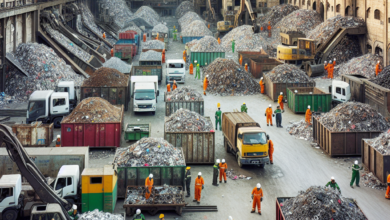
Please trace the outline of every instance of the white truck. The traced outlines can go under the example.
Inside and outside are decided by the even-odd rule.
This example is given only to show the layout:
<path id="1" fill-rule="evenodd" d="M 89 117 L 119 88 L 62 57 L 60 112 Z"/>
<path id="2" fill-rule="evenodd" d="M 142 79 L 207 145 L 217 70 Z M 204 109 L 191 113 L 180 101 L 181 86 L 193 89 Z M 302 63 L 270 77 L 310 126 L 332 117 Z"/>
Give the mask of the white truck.
<path id="1" fill-rule="evenodd" d="M 170 83 L 174 83 L 173 82 L 175 79 L 177 83 L 185 83 L 185 63 L 183 59 L 168 59 L 166 62 L 166 84 Z"/>
<path id="2" fill-rule="evenodd" d="M 55 90 L 55 92 L 67 92 L 69 95 L 69 103 L 71 111 L 77 106 L 77 98 L 76 89 L 74 83 L 74 81 L 60 81 L 57 86 Z"/>
<path id="3" fill-rule="evenodd" d="M 24 198 L 22 193 L 22 179 L 20 174 L 16 174 L 14 175 L 3 175 L 0 180 L 0 212 L 2 216 L 2 219 L 12 220 L 16 220 L 19 214 L 23 207 L 23 200 Z"/>
<path id="4" fill-rule="evenodd" d="M 350 86 L 348 83 L 342 81 L 336 80 L 332 80 L 332 85 L 329 86 L 329 93 L 333 94 L 332 95 L 332 107 L 334 107 L 339 104 L 345 102 L 349 101 L 351 99 L 351 95 Z"/>
<path id="5" fill-rule="evenodd" d="M 133 102 L 133 112 L 152 112 L 153 116 L 155 114 L 157 102 L 157 96 L 159 95 L 158 84 L 158 76 L 131 76 L 131 95 Z"/>

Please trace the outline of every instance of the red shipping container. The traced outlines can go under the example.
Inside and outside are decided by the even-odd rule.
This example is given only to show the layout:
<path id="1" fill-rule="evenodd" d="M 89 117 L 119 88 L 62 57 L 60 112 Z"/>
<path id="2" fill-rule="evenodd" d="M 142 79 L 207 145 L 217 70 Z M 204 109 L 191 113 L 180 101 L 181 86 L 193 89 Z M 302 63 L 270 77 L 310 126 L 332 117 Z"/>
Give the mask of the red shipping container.
<path id="1" fill-rule="evenodd" d="M 124 33 L 119 33 L 119 39 L 134 39 L 135 33 L 134 33 L 122 32 Z"/>
<path id="2" fill-rule="evenodd" d="M 135 35 L 139 34 L 135 31 L 133 30 L 129 30 L 124 33 L 133 33 Z"/>

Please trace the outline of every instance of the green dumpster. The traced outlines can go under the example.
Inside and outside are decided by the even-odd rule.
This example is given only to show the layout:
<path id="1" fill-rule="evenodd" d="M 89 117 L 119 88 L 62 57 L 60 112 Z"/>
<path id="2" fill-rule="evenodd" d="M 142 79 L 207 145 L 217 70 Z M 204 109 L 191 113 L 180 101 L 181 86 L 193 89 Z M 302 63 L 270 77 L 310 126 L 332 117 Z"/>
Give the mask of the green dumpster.
<path id="1" fill-rule="evenodd" d="M 151 124 L 127 124 L 125 128 L 125 134 L 124 139 L 127 141 L 137 141 L 143 138 L 144 137 L 149 137 L 151 132 Z"/>

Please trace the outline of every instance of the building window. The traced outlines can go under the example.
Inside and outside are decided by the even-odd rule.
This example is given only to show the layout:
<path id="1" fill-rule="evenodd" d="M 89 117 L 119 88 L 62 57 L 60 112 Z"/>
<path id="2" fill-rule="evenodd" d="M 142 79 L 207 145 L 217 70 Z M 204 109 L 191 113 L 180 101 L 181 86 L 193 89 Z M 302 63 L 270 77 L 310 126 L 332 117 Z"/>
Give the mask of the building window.
<path id="1" fill-rule="evenodd" d="M 357 18 L 358 14 L 358 11 L 359 7 L 356 7 L 355 11 L 355 15 Z"/>
<path id="2" fill-rule="evenodd" d="M 294 0 L 294 5 L 296 5 L 296 1 L 298 0 Z"/>
<path id="3" fill-rule="evenodd" d="M 367 18 L 371 17 L 370 16 L 370 8 L 368 8 L 367 11 Z"/>
<path id="4" fill-rule="evenodd" d="M 380 12 L 377 8 L 374 12 L 374 19 L 380 20 Z"/>
<path id="5" fill-rule="evenodd" d="M 345 16 L 349 16 L 353 14 L 350 13 L 350 8 L 352 7 L 348 6 L 347 6 L 345 10 Z"/>
<path id="6" fill-rule="evenodd" d="M 339 14 L 340 10 L 340 4 L 339 4 L 337 5 L 336 6 L 336 12 L 338 12 Z"/>
<path id="7" fill-rule="evenodd" d="M 263 2 L 259 2 L 259 6 L 257 7 L 263 7 Z"/>
<path id="8" fill-rule="evenodd" d="M 367 44 L 366 47 L 367 47 L 367 51 L 368 53 L 372 53 L 372 49 L 371 45 Z"/>
<path id="9" fill-rule="evenodd" d="M 333 13 L 333 6 L 331 6 L 331 10 Z"/>
<path id="10" fill-rule="evenodd" d="M 305 5 L 305 0 L 302 0 L 302 5 Z"/>
<path id="11" fill-rule="evenodd" d="M 292 0 L 289 0 L 289 3 L 292 4 Z"/>

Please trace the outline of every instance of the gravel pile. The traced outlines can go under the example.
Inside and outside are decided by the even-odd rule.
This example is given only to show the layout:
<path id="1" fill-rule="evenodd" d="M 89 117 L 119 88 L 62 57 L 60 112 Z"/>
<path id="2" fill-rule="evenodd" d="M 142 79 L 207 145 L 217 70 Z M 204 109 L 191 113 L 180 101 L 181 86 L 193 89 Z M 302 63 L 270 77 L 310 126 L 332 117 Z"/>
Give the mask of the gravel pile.
<path id="1" fill-rule="evenodd" d="M 194 89 L 193 89 L 189 86 L 183 86 L 171 92 L 167 93 L 166 100 L 166 102 L 185 101 L 203 101 L 203 96 L 198 92 Z"/>
<path id="2" fill-rule="evenodd" d="M 365 77 L 369 79 L 375 78 L 375 67 L 377 63 L 378 60 L 382 61 L 382 58 L 369 53 L 358 57 L 354 58 L 349 61 L 345 63 L 340 65 L 340 67 L 334 72 L 340 75 L 342 74 L 349 75 L 359 75 Z"/>
<path id="3" fill-rule="evenodd" d="M 82 100 L 72 112 L 72 113 L 67 116 L 63 119 L 61 123 L 92 123 L 113 122 L 120 122 L 122 119 L 121 108 L 110 104 L 108 101 L 99 97 L 90 97 Z"/>
<path id="4" fill-rule="evenodd" d="M 194 42 L 195 44 L 193 45 L 189 44 L 191 45 L 190 50 L 193 52 L 224 52 L 224 48 L 220 45 L 219 45 L 217 40 L 214 37 L 210 36 L 206 36 L 201 39 Z"/>
<path id="5" fill-rule="evenodd" d="M 277 83 L 296 83 L 315 82 L 309 77 L 308 77 L 306 73 L 295 65 L 287 64 L 281 64 L 283 65 L 279 65 L 272 69 L 272 71 L 268 72 L 266 75 L 272 82 Z"/>
<path id="6" fill-rule="evenodd" d="M 232 30 L 225 35 L 221 40 L 221 45 L 225 50 L 227 52 L 232 52 L 232 41 L 234 38 L 235 42 L 235 52 L 242 51 L 259 51 L 261 47 L 262 48 L 266 48 L 266 40 L 259 34 L 254 34 L 253 29 L 252 31 L 252 26 L 248 25 L 244 25 L 237 27 Z"/>
<path id="7" fill-rule="evenodd" d="M 165 47 L 165 46 L 164 42 L 162 42 L 158 40 L 150 40 L 142 44 L 142 48 L 145 49 L 164 49 Z"/>
<path id="8" fill-rule="evenodd" d="M 155 166 L 185 166 L 185 161 L 184 156 L 181 149 L 176 148 L 165 140 L 161 138 L 154 138 L 151 137 L 147 138 L 143 138 L 130 146 L 126 148 L 118 148 L 115 155 L 114 159 L 114 163 L 118 165 L 118 167 L 132 167 Z"/>
<path id="9" fill-rule="evenodd" d="M 208 29 L 204 22 L 199 20 L 195 20 L 187 26 L 181 29 L 182 30 L 181 35 L 184 36 L 212 36 L 212 32 Z"/>
<path id="10" fill-rule="evenodd" d="M 370 105 L 357 102 L 346 102 L 338 105 L 327 113 L 323 114 L 319 117 L 319 121 L 327 128 L 331 131 L 354 131 L 352 132 L 361 131 L 384 131 L 390 128 L 390 125 L 382 115 L 372 108 Z"/>
<path id="11" fill-rule="evenodd" d="M 289 124 L 286 129 L 289 134 L 294 136 L 297 138 L 306 140 L 313 141 L 313 131 L 312 127 L 309 126 L 308 123 L 305 122 L 305 120 L 301 120 L 301 121 Z"/>
<path id="12" fill-rule="evenodd" d="M 103 62 L 103 67 L 115 69 L 122 73 L 127 74 L 129 74 L 131 70 L 132 66 L 132 65 L 129 64 L 116 57 L 111 57 L 111 58 L 104 63 Z"/>
<path id="13" fill-rule="evenodd" d="M 359 40 L 357 36 L 351 36 L 347 35 L 343 37 L 343 38 L 336 47 L 332 49 L 328 56 L 328 59 L 333 61 L 334 58 L 336 58 L 336 66 L 347 62 L 353 58 L 358 57 L 362 55 L 361 49 L 359 44 Z"/>
<path id="14" fill-rule="evenodd" d="M 155 26 L 159 24 L 161 19 L 157 12 L 152 9 L 151 7 L 147 6 L 142 6 L 135 12 L 132 18 L 142 18 L 150 24 L 150 25 Z"/>
<path id="15" fill-rule="evenodd" d="M 193 12 L 195 11 L 193 3 L 189 1 L 184 1 L 176 8 L 175 15 L 177 19 L 179 19 L 188 12 Z"/>
<path id="16" fill-rule="evenodd" d="M 185 109 L 180 108 L 179 110 L 178 110 L 166 119 L 165 124 L 165 131 L 170 132 L 209 132 L 214 129 L 211 121 L 208 119 L 195 112 Z"/>
<path id="17" fill-rule="evenodd" d="M 375 138 L 371 139 L 366 139 L 366 142 L 376 149 L 383 155 L 390 155 L 390 130 L 387 130 L 389 131 L 383 133 L 379 136 Z"/>
<path id="18" fill-rule="evenodd" d="M 370 80 L 372 82 L 385 88 L 390 89 L 390 66 L 386 66 L 378 75 L 378 76 Z M 374 66 L 374 72 L 375 70 L 375 64 Z M 374 74 L 375 76 L 375 71 Z"/>
<path id="19" fill-rule="evenodd" d="M 280 5 L 277 5 L 270 8 L 269 9 L 269 10 L 265 15 L 258 18 L 258 23 L 261 25 L 259 26 L 267 27 L 268 25 L 269 20 L 272 28 L 273 27 L 281 20 L 281 19 L 294 11 L 298 10 L 300 8 L 299 7 L 288 4 L 284 4 Z"/>
<path id="20" fill-rule="evenodd" d="M 168 27 L 166 25 L 162 24 L 159 24 L 155 26 L 154 27 L 152 30 L 152 32 L 166 33 L 166 35 L 169 31 L 168 32 Z"/>
<path id="21" fill-rule="evenodd" d="M 125 87 L 128 85 L 129 77 L 128 75 L 125 75 L 119 71 L 113 68 L 101 67 L 92 74 L 89 78 L 85 80 L 82 86 L 83 87 Z"/>
<path id="22" fill-rule="evenodd" d="M 140 56 L 139 61 L 161 61 L 162 57 L 162 53 L 151 50 L 150 50 L 146 52 L 142 52 Z"/>
<path id="23" fill-rule="evenodd" d="M 238 64 L 231 59 L 217 58 L 210 64 L 205 69 L 204 75 L 208 75 L 209 85 L 208 83 L 207 91 L 213 94 L 217 94 L 222 96 L 231 95 L 251 95 L 259 93 L 260 89 L 259 83 L 252 78 L 251 74 L 247 72 Z"/>
<path id="24" fill-rule="evenodd" d="M 362 174 L 361 173 L 361 178 L 360 182 L 364 185 L 363 186 L 379 190 L 386 190 L 387 188 L 387 184 L 383 183 L 371 172 L 366 172 Z"/>
<path id="25" fill-rule="evenodd" d="M 114 22 L 120 27 L 123 28 L 127 21 L 133 14 L 130 10 L 125 1 L 123 0 L 104 0 L 100 2 L 103 3 L 102 6 L 104 9 L 108 9 L 109 13 L 110 16 L 114 18 Z"/>
<path id="26" fill-rule="evenodd" d="M 343 219 L 366 220 L 366 218 L 359 208 L 351 199 L 345 198 L 341 196 L 337 189 L 335 190 L 329 187 L 319 186 L 313 186 L 304 191 L 300 191 L 298 195 L 283 202 L 281 208 L 283 213 L 286 220 L 305 219 Z"/>
<path id="27" fill-rule="evenodd" d="M 309 31 L 313 29 L 318 25 L 322 23 L 322 21 L 321 17 L 319 13 L 313 10 L 304 9 L 300 9 L 295 11 L 284 17 L 281 21 L 276 24 L 276 28 L 280 28 L 280 31 L 284 33 L 302 33 L 307 35 Z"/>
<path id="28" fill-rule="evenodd" d="M 193 21 L 197 20 L 202 21 L 205 25 L 205 21 L 196 13 L 191 11 L 184 14 L 178 21 L 181 28 L 181 32 L 183 32 L 187 27 L 188 29 L 190 25 Z M 197 34 L 196 36 L 198 36 Z"/>

